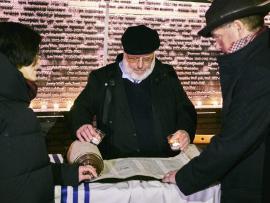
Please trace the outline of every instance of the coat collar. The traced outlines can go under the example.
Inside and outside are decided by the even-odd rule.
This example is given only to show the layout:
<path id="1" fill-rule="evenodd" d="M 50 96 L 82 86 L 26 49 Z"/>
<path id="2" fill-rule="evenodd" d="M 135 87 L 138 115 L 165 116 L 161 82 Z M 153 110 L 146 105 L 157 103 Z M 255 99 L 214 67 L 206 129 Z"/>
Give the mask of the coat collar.
<path id="1" fill-rule="evenodd" d="M 217 59 L 220 69 L 219 68 L 220 76 L 220 82 L 222 91 L 223 103 L 223 112 L 225 115 L 228 111 L 232 100 L 234 90 L 237 83 L 246 70 L 251 60 L 253 64 L 258 60 L 258 56 L 262 53 L 264 49 L 268 48 L 270 45 L 270 33 L 268 28 L 267 30 L 263 32 L 259 35 L 251 42 L 245 47 L 231 54 L 223 55 L 218 57 Z"/>
<path id="2" fill-rule="evenodd" d="M 262 49 L 265 49 L 266 45 L 268 48 L 270 45 L 270 29 L 268 28 L 257 36 L 257 37 L 246 46 L 243 48 L 233 53 L 229 54 L 222 55 L 217 57 L 217 60 L 220 66 L 220 74 L 232 74 L 239 73 L 241 68 L 238 65 L 253 59 L 255 55 L 257 58 L 257 53 L 261 52 Z"/>

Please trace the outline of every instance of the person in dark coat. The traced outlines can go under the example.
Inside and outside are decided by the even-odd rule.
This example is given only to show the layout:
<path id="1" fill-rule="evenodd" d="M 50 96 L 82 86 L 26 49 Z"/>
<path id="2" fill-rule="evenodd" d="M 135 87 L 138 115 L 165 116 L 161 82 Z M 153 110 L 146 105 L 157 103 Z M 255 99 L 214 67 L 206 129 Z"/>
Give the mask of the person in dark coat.
<path id="1" fill-rule="evenodd" d="M 269 174 L 270 168 L 270 138 L 269 134 L 266 138 L 266 143 L 265 141 L 266 149 L 264 163 L 264 168 L 263 185 L 263 203 L 269 203 L 270 201 L 270 189 L 269 185 L 270 179 L 270 172 Z"/>
<path id="2" fill-rule="evenodd" d="M 214 0 L 206 14 L 206 26 L 198 34 L 207 37 L 213 37 L 218 47 L 224 54 L 217 57 L 221 79 L 220 80 L 223 100 L 221 132 L 213 138 L 205 150 L 197 157 L 192 160 L 177 172 L 175 171 L 167 173 L 162 181 L 176 183 L 180 190 L 187 195 L 203 189 L 217 182 L 221 182 L 221 203 L 261 203 L 262 199 L 262 191 L 264 161 L 266 149 L 266 140 L 270 134 L 270 38 L 270 32 L 269 28 L 264 27 L 264 16 L 270 11 L 270 0 L 264 2 L 257 0 Z"/>
<path id="3" fill-rule="evenodd" d="M 23 24 L 11 22 L 0 22 L 0 119 L 0 161 L 1 165 L 0 170 L 0 203 L 43 203 L 54 202 L 54 184 L 73 185 L 78 185 L 80 181 L 90 178 L 90 174 L 96 175 L 95 170 L 90 166 L 84 166 L 57 164 L 50 164 L 45 142 L 45 138 L 41 131 L 40 125 L 32 109 L 29 108 L 30 102 L 36 95 L 37 88 L 34 82 L 36 79 L 36 70 L 39 63 L 38 51 L 41 38 L 39 34 Z M 83 173 L 91 173 L 86 175 Z"/>
<path id="4" fill-rule="evenodd" d="M 80 141 L 91 141 L 94 137 L 98 136 L 92 124 L 95 115 L 97 128 L 105 132 L 106 136 L 98 146 L 104 159 L 124 157 L 166 157 L 175 155 L 180 152 L 173 152 L 170 147 L 167 141 L 167 135 L 174 134 L 180 139 L 180 148 L 184 150 L 194 137 L 196 126 L 196 112 L 193 105 L 187 96 L 172 66 L 164 64 L 155 57 L 155 50 L 157 50 L 160 44 L 158 33 L 154 30 L 143 25 L 128 27 L 121 38 L 124 51 L 123 54 L 118 55 L 115 62 L 92 72 L 89 76 L 88 82 L 85 88 L 75 101 L 70 113 L 72 132 Z"/>

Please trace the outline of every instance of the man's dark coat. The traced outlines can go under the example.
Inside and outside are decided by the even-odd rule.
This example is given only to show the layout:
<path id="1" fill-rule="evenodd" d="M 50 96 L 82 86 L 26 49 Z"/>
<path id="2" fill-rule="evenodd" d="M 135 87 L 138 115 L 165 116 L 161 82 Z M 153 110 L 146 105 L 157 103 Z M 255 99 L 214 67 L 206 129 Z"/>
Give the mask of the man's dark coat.
<path id="1" fill-rule="evenodd" d="M 182 192 L 189 194 L 195 192 L 219 181 L 221 182 L 221 203 L 261 203 L 263 171 L 265 151 L 265 140 L 270 134 L 270 54 L 269 29 L 255 38 L 252 42 L 242 49 L 232 54 L 224 55 L 219 57 L 218 61 L 220 68 L 221 84 L 223 100 L 223 115 L 221 133 L 213 138 L 204 152 L 198 157 L 194 159 L 177 173 L 176 178 L 177 184 Z"/>
<path id="2" fill-rule="evenodd" d="M 119 66 L 120 55 L 116 62 L 95 71 L 90 74 L 88 82 L 85 88 L 76 100 L 70 113 L 72 119 L 73 135 L 76 131 L 83 124 L 91 123 L 94 115 L 96 115 L 97 127 L 106 132 L 107 135 L 99 147 L 104 158 L 113 158 L 135 156 L 147 156 L 147 153 L 140 151 L 140 148 L 132 116 L 130 111 L 128 102 L 122 77 L 122 73 Z M 187 131 L 193 141 L 196 127 L 196 112 L 192 104 L 188 98 L 181 85 L 174 70 L 171 66 L 162 63 L 156 59 L 156 64 L 153 71 L 150 76 L 151 84 L 150 88 L 152 97 L 152 108 L 154 124 L 154 133 L 157 144 L 155 151 L 151 156 L 166 156 L 175 155 L 169 147 L 166 137 L 172 133 L 180 129 Z M 110 88 L 111 96 L 111 100 L 108 112 L 105 116 L 108 117 L 107 122 L 103 123 L 104 117 L 104 104 L 107 100 L 105 97 L 107 88 Z"/>

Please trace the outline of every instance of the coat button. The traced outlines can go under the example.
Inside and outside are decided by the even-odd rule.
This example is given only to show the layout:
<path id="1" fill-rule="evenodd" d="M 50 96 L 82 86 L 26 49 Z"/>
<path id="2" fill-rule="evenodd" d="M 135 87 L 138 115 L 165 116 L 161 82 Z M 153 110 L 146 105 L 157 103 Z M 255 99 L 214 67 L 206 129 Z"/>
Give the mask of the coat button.
<path id="1" fill-rule="evenodd" d="M 136 137 L 138 135 L 135 133 L 133 133 L 133 136 Z"/>
<path id="2" fill-rule="evenodd" d="M 111 120 L 110 119 L 109 124 L 112 124 L 114 122 Z"/>
<path id="3" fill-rule="evenodd" d="M 139 154 L 140 150 L 140 149 L 136 149 L 136 150 Z"/>

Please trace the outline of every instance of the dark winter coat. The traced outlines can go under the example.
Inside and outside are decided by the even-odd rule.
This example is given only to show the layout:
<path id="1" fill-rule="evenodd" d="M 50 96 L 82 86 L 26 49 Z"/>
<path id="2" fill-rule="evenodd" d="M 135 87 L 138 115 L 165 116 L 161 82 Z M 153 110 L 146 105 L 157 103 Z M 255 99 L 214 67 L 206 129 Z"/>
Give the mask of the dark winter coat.
<path id="1" fill-rule="evenodd" d="M 122 56 L 120 55 L 115 63 L 110 64 L 91 73 L 87 84 L 85 88 L 76 100 L 70 114 L 72 120 L 73 136 L 77 129 L 84 124 L 91 123 L 95 114 L 96 115 L 97 127 L 106 132 L 107 135 L 99 147 L 104 158 L 106 159 L 113 158 L 139 156 L 149 156 L 146 152 L 141 150 L 137 135 L 138 130 L 135 127 L 127 97 L 125 90 L 124 81 L 119 65 Z M 156 59 L 156 64 L 152 73 L 148 76 L 150 81 L 150 90 L 151 94 L 154 135 L 157 143 L 151 156 L 158 156 L 163 157 L 175 155 L 170 148 L 167 142 L 167 136 L 172 133 L 180 129 L 185 130 L 189 133 L 191 140 L 193 140 L 196 128 L 196 112 L 192 104 L 183 89 L 172 66 L 162 63 Z M 107 88 L 110 88 L 111 96 L 111 102 L 109 106 L 108 114 L 104 114 L 104 103 L 108 100 L 105 97 Z M 104 115 L 106 116 L 108 121 L 104 123 Z M 137 108 L 142 108 L 138 106 Z"/>
<path id="2" fill-rule="evenodd" d="M 181 191 L 187 194 L 193 193 L 219 181 L 221 182 L 221 203 L 261 203 L 263 173 L 265 152 L 265 140 L 270 134 L 270 54 L 269 29 L 255 38 L 252 42 L 242 49 L 232 54 L 224 55 L 219 57 L 218 61 L 220 68 L 221 84 L 223 100 L 223 115 L 221 133 L 215 136 L 204 152 L 198 157 L 194 159 L 177 173 L 176 178 L 177 184 Z"/>
<path id="3" fill-rule="evenodd" d="M 42 135 L 39 123 L 32 109 L 28 107 L 30 102 L 27 85 L 23 76 L 15 66 L 11 65 L 5 56 L 0 53 L 0 161 L 1 165 L 0 170 L 0 203 L 43 203 L 54 202 L 54 184 L 78 184 L 78 166 L 68 166 L 50 165 L 44 135 Z"/>

